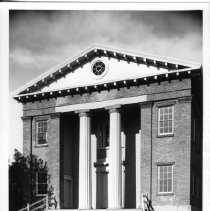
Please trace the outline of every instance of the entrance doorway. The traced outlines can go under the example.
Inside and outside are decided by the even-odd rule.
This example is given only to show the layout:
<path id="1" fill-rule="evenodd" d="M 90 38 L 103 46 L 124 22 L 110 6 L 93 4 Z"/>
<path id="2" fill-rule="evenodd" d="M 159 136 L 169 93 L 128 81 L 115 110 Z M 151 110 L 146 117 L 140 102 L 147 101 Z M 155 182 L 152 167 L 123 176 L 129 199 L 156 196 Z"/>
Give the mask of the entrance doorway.
<path id="1" fill-rule="evenodd" d="M 64 178 L 64 208 L 72 209 L 73 207 L 73 182 L 72 178 L 68 175 L 65 175 Z"/>

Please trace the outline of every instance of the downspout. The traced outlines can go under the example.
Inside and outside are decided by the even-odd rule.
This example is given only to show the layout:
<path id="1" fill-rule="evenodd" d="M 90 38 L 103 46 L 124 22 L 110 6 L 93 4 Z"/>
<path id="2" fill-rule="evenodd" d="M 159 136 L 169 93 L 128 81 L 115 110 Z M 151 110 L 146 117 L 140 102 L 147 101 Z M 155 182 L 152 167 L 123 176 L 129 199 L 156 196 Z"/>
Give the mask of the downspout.
<path id="1" fill-rule="evenodd" d="M 152 148 L 153 150 L 152 145 L 152 138 L 153 132 L 152 134 L 153 127 L 153 123 L 152 125 L 153 121 L 153 103 L 152 101 L 151 108 L 151 152 L 150 167 L 150 199 L 152 202 Z"/>
<path id="2" fill-rule="evenodd" d="M 32 196 L 33 192 L 32 187 L 32 117 L 30 117 L 30 203 L 32 203 Z"/>

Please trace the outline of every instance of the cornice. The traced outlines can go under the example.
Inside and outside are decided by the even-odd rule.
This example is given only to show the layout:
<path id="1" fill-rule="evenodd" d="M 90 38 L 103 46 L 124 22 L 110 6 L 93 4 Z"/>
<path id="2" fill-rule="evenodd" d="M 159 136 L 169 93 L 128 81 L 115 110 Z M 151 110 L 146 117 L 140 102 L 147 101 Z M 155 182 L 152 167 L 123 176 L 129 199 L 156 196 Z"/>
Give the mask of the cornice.
<path id="1" fill-rule="evenodd" d="M 192 101 L 192 96 L 187 96 L 179 98 L 178 97 L 178 101 L 181 105 L 181 103 L 191 103 Z"/>
<path id="2" fill-rule="evenodd" d="M 21 117 L 22 121 L 28 121 L 32 120 L 32 116 L 25 116 Z"/>

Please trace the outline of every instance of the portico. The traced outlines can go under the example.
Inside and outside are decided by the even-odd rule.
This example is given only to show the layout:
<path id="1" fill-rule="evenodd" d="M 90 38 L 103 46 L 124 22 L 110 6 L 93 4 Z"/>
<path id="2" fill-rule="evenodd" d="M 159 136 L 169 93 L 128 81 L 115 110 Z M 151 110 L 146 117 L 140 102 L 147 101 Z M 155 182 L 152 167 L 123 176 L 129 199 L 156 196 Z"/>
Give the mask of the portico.
<path id="1" fill-rule="evenodd" d="M 136 191 L 140 192 L 140 187 L 136 189 L 136 170 L 139 176 L 138 180 L 140 180 L 140 169 L 136 169 L 135 144 L 139 145 L 140 138 L 139 134 L 140 128 L 140 107 L 137 103 L 130 105 L 113 105 L 98 109 L 88 109 L 78 110 L 74 112 L 67 112 L 61 115 L 61 123 L 66 125 L 63 133 L 68 130 L 66 126 L 72 124 L 70 119 L 78 119 L 75 127 L 79 126 L 79 131 L 77 128 L 79 147 L 79 153 L 78 158 L 79 162 L 78 199 L 78 205 L 79 209 L 120 209 L 125 207 L 130 208 L 136 208 L 137 196 Z M 69 152 L 68 142 L 75 142 L 70 134 L 64 138 L 64 158 Z M 64 175 L 68 174 L 65 171 L 68 167 L 70 158 L 64 159 Z M 73 168 L 67 172 L 72 172 L 70 177 L 76 177 Z M 72 208 L 76 206 L 72 202 L 71 206 L 70 203 L 67 208 Z M 129 191 L 129 189 L 133 189 L 131 194 L 125 193 L 125 191 Z M 65 200 L 70 200 L 66 197 L 63 204 L 68 204 Z M 140 152 L 136 152 L 138 157 Z M 77 194 L 73 190 L 73 195 Z M 131 121 L 130 124 L 125 121 Z M 139 203 L 137 208 L 141 207 Z M 75 131 L 74 127 L 71 132 Z M 126 147 L 126 140 L 128 141 Z M 126 166 L 126 159 L 128 164 Z M 64 190 L 64 195 L 66 194 Z M 132 201 L 130 198 L 132 196 Z"/>

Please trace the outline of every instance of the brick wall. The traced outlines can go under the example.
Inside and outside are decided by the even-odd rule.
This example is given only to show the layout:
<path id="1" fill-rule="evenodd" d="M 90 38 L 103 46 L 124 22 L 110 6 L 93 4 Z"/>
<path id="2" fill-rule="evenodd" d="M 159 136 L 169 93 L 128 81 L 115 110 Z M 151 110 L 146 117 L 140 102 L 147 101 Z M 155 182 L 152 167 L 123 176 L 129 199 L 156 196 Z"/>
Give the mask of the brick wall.
<path id="1" fill-rule="evenodd" d="M 142 147 L 141 170 L 142 174 L 141 176 L 142 192 L 150 195 L 150 188 L 152 189 L 151 198 L 154 206 L 157 205 L 186 205 L 190 204 L 190 164 L 191 130 L 191 99 L 185 98 L 180 98 L 177 100 L 158 101 L 154 102 L 154 106 L 151 108 L 150 104 L 146 106 L 141 107 L 141 133 Z M 174 104 L 174 135 L 166 136 L 158 136 L 158 109 L 159 105 L 165 106 Z M 158 164 L 164 164 L 168 163 L 173 164 L 173 194 L 158 194 Z M 150 183 L 150 174 L 152 173 L 152 179 L 152 183 Z M 152 172 L 151 171 L 151 156 L 152 158 Z M 152 135 L 152 141 L 150 140 Z M 152 125 L 151 122 L 151 117 L 152 119 Z"/>
<path id="2" fill-rule="evenodd" d="M 140 104 L 141 112 L 141 193 L 145 194 L 149 194 L 149 198 L 150 197 L 152 196 L 150 195 L 152 186 L 151 185 L 151 156 L 152 156 L 151 152 L 151 148 L 152 140 L 151 141 L 152 130 L 151 126 L 152 122 L 152 110 L 153 102 L 147 102 L 149 103 L 144 103 Z"/>
<path id="3" fill-rule="evenodd" d="M 30 141 L 31 127 L 32 129 L 32 153 L 45 161 L 46 161 L 49 169 L 49 173 L 51 176 L 51 183 L 54 188 L 54 193 L 59 203 L 60 193 L 60 140 L 60 115 L 58 114 L 51 114 L 49 115 L 41 116 L 37 116 L 33 118 L 32 122 L 31 121 L 32 118 L 23 118 L 23 153 L 27 155 L 31 154 L 30 153 Z M 37 146 L 36 139 L 36 122 L 40 120 L 47 120 L 48 131 L 47 134 L 47 145 L 45 146 Z"/>

